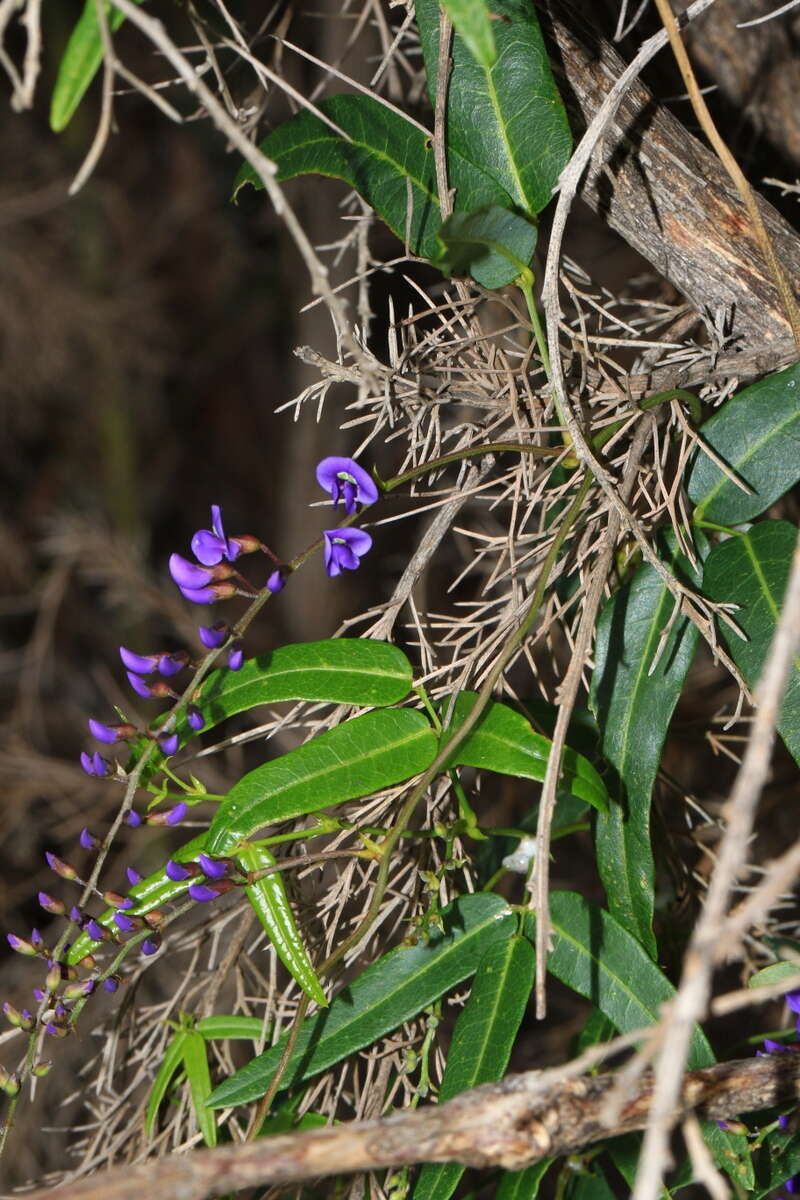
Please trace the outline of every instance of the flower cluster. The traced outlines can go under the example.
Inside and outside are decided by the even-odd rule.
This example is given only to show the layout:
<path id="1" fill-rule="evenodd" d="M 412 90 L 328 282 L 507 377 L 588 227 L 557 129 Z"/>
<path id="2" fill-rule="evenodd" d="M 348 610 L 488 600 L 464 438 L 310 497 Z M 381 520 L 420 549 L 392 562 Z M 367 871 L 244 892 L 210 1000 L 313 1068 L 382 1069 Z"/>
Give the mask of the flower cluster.
<path id="1" fill-rule="evenodd" d="M 794 1053 L 800 1052 L 800 1043 L 793 1043 L 787 1044 L 766 1037 L 763 1041 L 763 1050 L 757 1051 L 758 1056 L 764 1055 Z M 791 1012 L 795 1014 L 795 1032 L 800 1036 L 800 989 L 786 993 L 784 1000 Z M 800 1194 L 800 1176 L 794 1176 L 784 1181 L 783 1188 L 790 1194 Z M 788 1130 L 792 1119 L 789 1115 L 780 1115 L 778 1119 L 778 1124 L 781 1130 Z"/>

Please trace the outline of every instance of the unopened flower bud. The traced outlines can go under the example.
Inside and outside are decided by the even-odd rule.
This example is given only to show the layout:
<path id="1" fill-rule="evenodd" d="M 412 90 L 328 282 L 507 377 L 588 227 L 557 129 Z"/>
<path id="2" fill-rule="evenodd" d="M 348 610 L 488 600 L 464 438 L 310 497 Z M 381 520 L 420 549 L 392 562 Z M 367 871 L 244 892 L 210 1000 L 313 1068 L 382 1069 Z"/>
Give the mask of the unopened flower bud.
<path id="1" fill-rule="evenodd" d="M 82 969 L 87 970 L 93 970 L 97 967 L 97 962 L 93 955 L 88 954 L 81 959 L 79 964 Z"/>
<path id="2" fill-rule="evenodd" d="M 95 990 L 95 980 L 87 980 L 68 984 L 64 989 L 62 994 L 65 1000 L 70 1001 L 77 1000 L 89 995 Z"/>
<path id="3" fill-rule="evenodd" d="M 186 718 L 188 726 L 194 731 L 199 731 L 205 726 L 205 719 L 199 708 L 193 704 L 188 704 L 186 712 Z"/>
<path id="4" fill-rule="evenodd" d="M 174 882 L 181 882 L 199 873 L 199 869 L 197 865 L 193 863 L 180 863 L 170 859 L 166 862 L 165 873 L 168 878 Z"/>
<path id="5" fill-rule="evenodd" d="M 163 924 L 165 919 L 164 914 L 161 910 L 153 909 L 143 915 L 143 919 L 151 928 L 156 929 Z"/>
<path id="6" fill-rule="evenodd" d="M 201 588 L 194 588 L 180 587 L 179 589 L 184 597 L 192 603 L 206 605 L 225 599 L 233 597 L 237 592 L 236 584 L 226 581 L 220 581 Z"/>
<path id="7" fill-rule="evenodd" d="M 267 579 L 266 586 L 267 590 L 274 594 L 281 592 L 285 586 L 289 573 L 288 567 L 282 565 L 272 572 Z"/>
<path id="8" fill-rule="evenodd" d="M 52 1022 L 51 1022 L 46 1025 L 46 1033 L 51 1036 L 59 1038 L 65 1038 L 69 1033 L 68 1027 L 60 1026 Z"/>
<path id="9" fill-rule="evenodd" d="M 5 1081 L 2 1084 L 2 1090 L 11 1098 L 19 1094 L 21 1085 L 19 1077 L 15 1071 L 6 1077 Z"/>
<path id="10" fill-rule="evenodd" d="M 113 744 L 131 737 L 135 735 L 136 731 L 135 727 L 128 723 L 120 723 L 112 725 L 103 724 L 93 719 L 89 719 L 88 726 L 91 733 L 96 739 L 106 744 Z"/>
<path id="11" fill-rule="evenodd" d="M 61 965 L 57 963 L 53 963 L 50 967 L 45 978 L 45 985 L 48 992 L 53 993 L 58 989 L 62 981 Z"/>
<path id="12" fill-rule="evenodd" d="M 144 819 L 136 810 L 132 809 L 126 814 L 125 820 L 128 825 L 134 828 L 136 828 L 142 825 Z"/>
<path id="13" fill-rule="evenodd" d="M 29 942 L 12 933 L 7 933 L 7 941 L 13 950 L 25 956 L 36 956 L 38 953 L 37 949 Z"/>
<path id="14" fill-rule="evenodd" d="M 214 859 L 203 853 L 200 853 L 197 859 L 206 877 L 213 880 L 218 880 L 228 875 L 233 865 L 232 860 L 228 859 Z"/>
<path id="15" fill-rule="evenodd" d="M 103 981 L 103 987 L 106 992 L 114 994 L 118 990 L 120 983 L 119 977 L 115 976 L 110 976 Z"/>
<path id="16" fill-rule="evenodd" d="M 80 759 L 81 767 L 87 775 L 94 777 L 104 777 L 109 774 L 110 764 L 96 751 L 90 755 L 84 751 L 80 755 Z"/>
<path id="17" fill-rule="evenodd" d="M 145 956 L 152 956 L 157 952 L 160 946 L 160 939 L 152 938 L 146 938 L 141 942 L 140 947 L 141 953 Z"/>
<path id="18" fill-rule="evenodd" d="M 79 843 L 83 849 L 92 850 L 96 848 L 99 844 L 99 840 L 93 836 L 87 828 L 83 828 L 79 836 Z"/>
<path id="19" fill-rule="evenodd" d="M 62 878 L 72 881 L 78 878 L 77 872 L 74 867 L 60 859 L 53 853 L 49 851 L 45 853 L 45 858 L 49 867 Z"/>
<path id="20" fill-rule="evenodd" d="M 137 871 L 130 867 L 126 867 L 126 874 L 128 881 L 131 886 L 134 886 L 142 881 L 143 876 Z"/>
<path id="21" fill-rule="evenodd" d="M 122 895 L 114 891 L 108 891 L 103 894 L 103 900 L 108 906 L 118 908 L 133 907 L 133 901 L 127 899 Z"/>
<path id="22" fill-rule="evenodd" d="M 45 1077 L 50 1071 L 52 1067 L 52 1061 L 48 1060 L 41 1060 L 32 1067 L 32 1074 L 38 1078 Z"/>
<path id="23" fill-rule="evenodd" d="M 139 655 L 121 646 L 119 650 L 120 657 L 127 670 L 140 675 L 146 675 L 154 673 L 157 669 L 160 655 L 156 654 L 146 655 Z"/>
<path id="24" fill-rule="evenodd" d="M 180 672 L 189 663 L 189 655 L 184 651 L 176 652 L 162 655 L 159 660 L 158 670 L 161 675 L 166 677 L 170 677 Z"/>
<path id="25" fill-rule="evenodd" d="M 223 645 L 229 635 L 229 628 L 225 622 L 219 622 L 210 627 L 198 626 L 198 632 L 201 643 L 208 649 L 216 649 Z"/>
<path id="26" fill-rule="evenodd" d="M 181 823 L 185 818 L 188 812 L 188 805 L 184 802 L 180 802 L 169 811 L 166 815 L 166 824 L 170 826 L 174 826 Z"/>
<path id="27" fill-rule="evenodd" d="M 90 919 L 86 925 L 86 933 L 95 941 L 105 941 L 109 940 L 110 934 L 108 929 L 94 919 Z"/>
<path id="28" fill-rule="evenodd" d="M 207 902 L 215 900 L 221 895 L 228 891 L 232 886 L 229 880 L 222 879 L 211 884 L 201 883 L 191 884 L 188 890 L 190 897 L 197 902 Z"/>
<path id="29" fill-rule="evenodd" d="M 162 752 L 166 757 L 170 757 L 176 753 L 179 747 L 179 735 L 176 733 L 165 733 L 158 737 L 159 746 Z"/>
<path id="30" fill-rule="evenodd" d="M 227 664 L 230 670 L 235 671 L 240 670 L 244 662 L 244 652 L 241 642 L 237 639 L 232 644 L 228 651 Z"/>
<path id="31" fill-rule="evenodd" d="M 123 912 L 119 911 L 114 913 L 113 921 L 122 933 L 130 933 L 141 927 L 142 923 L 139 919 L 129 916 Z"/>

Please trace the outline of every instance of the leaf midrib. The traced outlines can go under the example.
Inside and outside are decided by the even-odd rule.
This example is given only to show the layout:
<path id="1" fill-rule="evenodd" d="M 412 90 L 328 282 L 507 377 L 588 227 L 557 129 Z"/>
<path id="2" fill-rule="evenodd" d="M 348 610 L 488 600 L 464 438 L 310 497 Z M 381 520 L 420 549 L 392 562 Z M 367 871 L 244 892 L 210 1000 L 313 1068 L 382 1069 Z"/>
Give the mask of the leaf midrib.
<path id="1" fill-rule="evenodd" d="M 741 468 L 749 462 L 751 458 L 776 436 L 795 421 L 800 420 L 800 409 L 794 409 L 785 420 L 776 425 L 772 425 L 765 434 L 748 448 L 747 452 L 730 464 L 731 468 L 742 474 Z M 726 485 L 735 486 L 726 474 L 721 473 L 718 481 L 700 502 L 696 505 L 695 512 L 697 516 L 701 516 Z M 713 442 L 708 443 L 715 449 Z M 746 497 L 746 493 L 742 493 L 742 497 Z"/>

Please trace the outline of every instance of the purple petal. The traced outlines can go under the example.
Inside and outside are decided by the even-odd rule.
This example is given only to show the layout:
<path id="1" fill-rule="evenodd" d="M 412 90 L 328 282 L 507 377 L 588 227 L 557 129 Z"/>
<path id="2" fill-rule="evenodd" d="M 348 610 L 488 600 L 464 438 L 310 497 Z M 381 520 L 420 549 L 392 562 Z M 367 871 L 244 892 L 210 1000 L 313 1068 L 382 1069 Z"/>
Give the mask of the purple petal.
<path id="1" fill-rule="evenodd" d="M 267 580 L 266 585 L 267 590 L 274 594 L 280 593 L 285 586 L 288 575 L 288 571 L 286 567 L 281 566 L 271 573 Z"/>
<path id="2" fill-rule="evenodd" d="M 200 588 L 209 583 L 213 577 L 213 571 L 206 567 L 199 566 L 174 552 L 169 558 L 169 571 L 174 581 L 179 587 Z"/>
<path id="3" fill-rule="evenodd" d="M 213 586 L 209 586 L 195 589 L 181 586 L 180 590 L 183 596 L 192 603 L 203 605 L 212 604 L 219 598 L 216 590 Z"/>
<path id="4" fill-rule="evenodd" d="M 350 513 L 355 511 L 356 502 L 365 505 L 373 504 L 378 498 L 378 489 L 372 477 L 351 458 L 334 456 L 321 460 L 316 469 L 316 478 L 321 487 L 331 494 L 335 507 L 341 498 L 344 498 L 346 511 Z"/>
<path id="5" fill-rule="evenodd" d="M 220 563 L 225 555 L 226 545 L 216 534 L 209 530 L 200 530 L 195 533 L 191 540 L 191 549 L 196 558 L 205 566 L 212 567 Z"/>
<path id="6" fill-rule="evenodd" d="M 171 677 L 178 673 L 187 665 L 188 659 L 188 655 L 182 651 L 163 655 L 159 658 L 158 669 L 159 673 L 165 677 Z"/>
<path id="7" fill-rule="evenodd" d="M 7 940 L 12 949 L 17 952 L 26 956 L 32 956 L 36 955 L 36 950 L 30 943 L 20 938 L 12 933 L 7 933 Z"/>
<path id="8" fill-rule="evenodd" d="M 224 623 L 220 622 L 211 627 L 198 626 L 198 632 L 201 643 L 208 649 L 215 649 L 220 647 L 227 639 L 229 635 L 228 628 Z"/>
<path id="9" fill-rule="evenodd" d="M 98 777 L 105 777 L 109 772 L 109 764 L 98 752 L 94 752 L 92 758 L 93 774 Z"/>
<path id="10" fill-rule="evenodd" d="M 88 726 L 91 733 L 97 740 L 107 744 L 114 744 L 120 740 L 119 731 L 113 727 L 101 723 L 93 719 L 88 719 Z"/>
<path id="11" fill-rule="evenodd" d="M 136 924 L 135 920 L 129 917 L 124 912 L 116 912 L 113 919 L 118 928 L 123 932 L 131 932 L 136 928 Z"/>
<path id="12" fill-rule="evenodd" d="M 788 1114 L 783 1114 L 778 1117 L 778 1125 L 781 1130 L 785 1130 L 788 1129 L 791 1123 L 791 1116 Z"/>
<path id="13" fill-rule="evenodd" d="M 158 662 L 158 655 L 152 655 L 142 656 L 128 650 L 120 645 L 119 650 L 120 657 L 125 667 L 129 670 L 141 675 L 151 674 L 156 670 Z"/>
<path id="14" fill-rule="evenodd" d="M 90 833 L 88 829 L 84 828 L 79 835 L 79 843 L 84 849 L 89 850 L 96 848 L 99 843 L 97 839 Z"/>
<path id="15" fill-rule="evenodd" d="M 214 900 L 218 898 L 218 892 L 205 884 L 199 883 L 190 885 L 188 890 L 191 898 L 198 902 L 206 902 Z"/>
<path id="16" fill-rule="evenodd" d="M 181 882 L 191 877 L 193 872 L 181 864 L 173 860 L 168 860 L 165 869 L 165 873 L 169 879 L 175 882 Z"/>
<path id="17" fill-rule="evenodd" d="M 110 993 L 113 993 L 117 991 L 119 986 L 119 981 L 112 976 L 103 981 L 103 986 L 104 990 Z"/>
<path id="18" fill-rule="evenodd" d="M 179 824 L 184 820 L 188 812 L 188 805 L 184 802 L 180 802 L 166 814 L 166 824 L 172 826 Z"/>
<path id="19" fill-rule="evenodd" d="M 126 910 L 132 908 L 135 902 L 132 898 L 128 897 L 122 899 L 118 901 L 118 908 L 122 910 Z"/>
<path id="20" fill-rule="evenodd" d="M 78 907 L 73 905 L 69 912 L 69 919 L 76 924 L 81 924 L 83 919 L 83 915 L 81 911 Z"/>
<path id="21" fill-rule="evenodd" d="M 135 810 L 131 809 L 127 814 L 125 818 L 127 824 L 133 828 L 137 828 L 143 824 L 143 817 Z"/>
<path id="22" fill-rule="evenodd" d="M 766 1037 L 763 1041 L 763 1045 L 764 1049 L 767 1054 L 780 1054 L 788 1052 L 788 1047 L 782 1043 L 773 1040 Z"/>
<path id="23" fill-rule="evenodd" d="M 227 663 L 230 670 L 237 671 L 241 669 L 244 663 L 244 652 L 242 648 L 234 645 L 228 652 Z"/>
<path id="24" fill-rule="evenodd" d="M 179 735 L 175 733 L 159 735 L 158 742 L 160 747 L 164 755 L 169 757 L 175 754 L 179 747 Z"/>
<path id="25" fill-rule="evenodd" d="M 142 941 L 140 947 L 141 953 L 146 956 L 151 956 L 155 954 L 159 947 L 158 943 L 152 939 L 147 938 Z"/>
<path id="26" fill-rule="evenodd" d="M 90 776 L 94 776 L 95 772 L 92 763 L 92 757 L 86 752 L 81 752 L 80 757 L 80 764 L 85 773 Z"/>
<path id="27" fill-rule="evenodd" d="M 792 1011 L 796 1014 L 800 1014 L 800 990 L 795 990 L 787 993 L 784 998 L 785 1002 L 791 1011 Z"/>
<path id="28" fill-rule="evenodd" d="M 127 676 L 131 686 L 138 695 L 144 698 L 151 698 L 153 693 L 151 687 L 142 679 L 140 675 L 128 670 Z"/>
<path id="29" fill-rule="evenodd" d="M 222 878 L 227 875 L 230 869 L 230 864 L 229 860 L 215 860 L 203 853 L 200 853 L 197 860 L 200 864 L 204 873 L 207 878 L 215 880 Z"/>
<path id="30" fill-rule="evenodd" d="M 108 931 L 93 918 L 87 922 L 86 931 L 93 940 L 100 941 L 106 940 L 108 936 Z"/>
<path id="31" fill-rule="evenodd" d="M 199 708 L 192 704 L 187 705 L 187 711 L 186 715 L 187 723 L 192 730 L 197 731 L 201 730 L 205 724 L 205 719 Z"/>
<path id="32" fill-rule="evenodd" d="M 130 867 L 126 867 L 126 874 L 128 881 L 131 886 L 134 886 L 142 881 L 143 876 L 137 871 Z"/>

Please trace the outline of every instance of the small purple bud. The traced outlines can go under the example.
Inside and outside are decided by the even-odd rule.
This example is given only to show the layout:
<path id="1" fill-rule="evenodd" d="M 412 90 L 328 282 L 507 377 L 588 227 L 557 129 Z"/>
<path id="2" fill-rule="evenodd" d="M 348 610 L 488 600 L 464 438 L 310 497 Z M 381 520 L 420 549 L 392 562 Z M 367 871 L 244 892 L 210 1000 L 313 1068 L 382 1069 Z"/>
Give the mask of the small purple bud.
<path id="1" fill-rule="evenodd" d="M 240 642 L 235 641 L 232 645 L 228 652 L 227 663 L 229 669 L 233 671 L 240 670 L 244 662 L 244 652 Z"/>
<path id="2" fill-rule="evenodd" d="M 118 902 L 117 907 L 123 910 L 127 910 L 133 907 L 135 902 L 132 898 L 128 897 L 123 897 Z"/>
<path id="3" fill-rule="evenodd" d="M 59 1026 L 52 1023 L 46 1024 L 46 1033 L 51 1036 L 59 1038 L 67 1037 L 69 1032 L 68 1028 Z"/>
<path id="4" fill-rule="evenodd" d="M 94 752 L 92 756 L 92 762 L 93 774 L 98 777 L 104 777 L 108 775 L 110 767 L 110 763 L 101 756 L 99 752 Z"/>
<path id="5" fill-rule="evenodd" d="M 208 649 L 216 649 L 223 645 L 229 635 L 229 627 L 223 622 L 219 622 L 211 627 L 198 626 L 198 632 L 201 643 Z"/>
<path id="6" fill-rule="evenodd" d="M 143 655 L 139 655 L 121 646 L 119 650 L 120 657 L 124 665 L 128 670 L 141 675 L 145 675 L 153 673 L 158 667 L 159 654 Z"/>
<path id="7" fill-rule="evenodd" d="M 179 589 L 184 597 L 192 603 L 203 605 L 212 604 L 220 600 L 227 599 L 235 595 L 237 591 L 236 586 L 232 583 L 223 581 L 200 588 L 192 588 L 180 587 Z"/>
<path id="8" fill-rule="evenodd" d="M 113 976 L 111 976 L 103 981 L 103 987 L 106 992 L 113 993 L 117 991 L 119 987 L 119 979 Z"/>
<path id="9" fill-rule="evenodd" d="M 41 892 L 38 895 L 38 901 L 45 912 L 52 912 L 54 917 L 62 917 L 67 910 L 67 906 L 60 900 L 56 900 L 46 892 Z"/>
<path id="10" fill-rule="evenodd" d="M 37 1002 L 42 1002 L 45 998 L 47 994 L 43 989 L 37 987 L 32 990 L 32 993 Z"/>
<path id="11" fill-rule="evenodd" d="M 92 918 L 87 922 L 86 931 L 93 940 L 98 941 L 104 941 L 108 940 L 109 932 L 105 927 Z"/>
<path id="12" fill-rule="evenodd" d="M 198 855 L 198 860 L 206 877 L 213 880 L 217 880 L 224 877 L 229 873 L 231 866 L 230 860 L 216 860 L 202 853 Z"/>
<path id="13" fill-rule="evenodd" d="M 127 676 L 132 688 L 137 694 L 143 698 L 151 698 L 154 694 L 152 688 L 136 673 L 128 671 Z"/>
<path id="14" fill-rule="evenodd" d="M 778 1116 L 778 1125 L 781 1130 L 785 1131 L 790 1127 L 791 1121 L 791 1116 L 788 1114 L 783 1114 Z"/>
<path id="15" fill-rule="evenodd" d="M 768 1054 L 780 1054 L 788 1052 L 789 1048 L 782 1043 L 766 1038 L 763 1041 L 764 1051 Z"/>
<path id="16" fill-rule="evenodd" d="M 79 835 L 79 843 L 81 847 L 87 850 L 93 850 L 99 845 L 99 841 L 93 836 L 87 828 L 84 828 Z"/>
<path id="17" fill-rule="evenodd" d="M 143 877 L 140 873 L 131 867 L 126 867 L 126 874 L 128 881 L 131 886 L 134 886 L 142 881 Z"/>
<path id="18" fill-rule="evenodd" d="M 186 712 L 186 718 L 188 726 L 194 731 L 199 731 L 205 726 L 205 719 L 199 708 L 193 704 L 188 704 Z"/>
<path id="19" fill-rule="evenodd" d="M 281 592 L 285 586 L 289 572 L 288 568 L 284 566 L 280 566 L 270 574 L 267 580 L 266 585 L 267 590 L 274 594 Z"/>
<path id="20" fill-rule="evenodd" d="M 179 747 L 179 737 L 177 733 L 170 733 L 168 734 L 163 734 L 158 737 L 158 742 L 161 750 L 167 758 L 175 754 Z"/>
<path id="21" fill-rule="evenodd" d="M 191 562 L 179 554 L 173 553 L 169 560 L 169 570 L 173 580 L 181 588 L 197 589 L 205 586 L 214 580 L 214 572 L 212 568 L 199 566 Z"/>
<path id="22" fill-rule="evenodd" d="M 103 893 L 104 902 L 111 907 L 121 907 L 124 902 L 124 898 L 120 893 L 110 890 Z"/>
<path id="23" fill-rule="evenodd" d="M 184 802 L 180 802 L 166 814 L 166 825 L 173 826 L 180 824 L 185 818 L 188 812 L 188 805 Z"/>
<path id="24" fill-rule="evenodd" d="M 31 943 L 19 937 L 12 933 L 7 933 L 7 941 L 13 950 L 25 956 L 37 956 L 37 951 Z"/>
<path id="25" fill-rule="evenodd" d="M 64 1020 L 63 1019 L 68 1016 L 68 1011 L 62 1003 L 58 1002 L 55 1007 L 54 1012 L 57 1018 Z"/>
<path id="26" fill-rule="evenodd" d="M 127 824 L 133 828 L 137 828 L 143 824 L 143 818 L 136 810 L 132 809 L 127 813 L 125 819 Z"/>
<path id="27" fill-rule="evenodd" d="M 194 900 L 198 902 L 206 902 L 216 900 L 220 893 L 214 888 L 202 883 L 189 885 L 189 896 Z"/>
<path id="28" fill-rule="evenodd" d="M 80 763 L 82 768 L 87 775 L 94 776 L 94 770 L 91 756 L 86 752 L 81 752 L 80 757 Z"/>
<path id="29" fill-rule="evenodd" d="M 80 909 L 76 906 L 72 906 L 69 912 L 69 919 L 73 922 L 80 925 L 83 920 L 83 915 Z"/>
<path id="30" fill-rule="evenodd" d="M 152 956 L 159 950 L 159 944 L 155 939 L 145 938 L 140 945 L 141 953 L 146 956 Z"/>
<path id="31" fill-rule="evenodd" d="M 38 950 L 41 950 L 44 944 L 42 936 L 38 929 L 34 928 L 31 933 L 30 940 L 31 944 Z"/>
<path id="32" fill-rule="evenodd" d="M 796 1014 L 800 1014 L 800 990 L 795 990 L 787 993 L 784 998 L 785 1002 L 791 1011 Z"/>
<path id="33" fill-rule="evenodd" d="M 2 1007 L 4 1014 L 11 1025 L 15 1027 L 20 1028 L 22 1017 L 19 1011 L 12 1005 L 8 1002 L 4 1000 Z"/>
<path id="34" fill-rule="evenodd" d="M 95 980 L 86 980 L 67 985 L 64 989 L 63 996 L 68 1001 L 77 1000 L 89 995 L 95 990 Z"/>
<path id="35" fill-rule="evenodd" d="M 175 882 L 181 882 L 191 877 L 195 872 L 189 869 L 185 866 L 173 860 L 168 860 L 165 869 L 165 873 L 169 879 Z"/>
<path id="36" fill-rule="evenodd" d="M 62 970 L 60 964 L 52 962 L 45 978 L 45 984 L 48 991 L 54 993 L 60 985 L 62 981 Z"/>
<path id="37" fill-rule="evenodd" d="M 73 880 L 77 879 L 77 871 L 69 864 L 65 862 L 49 851 L 44 854 L 48 865 L 48 867 L 61 877 L 68 880 Z"/>
<path id="38" fill-rule="evenodd" d="M 90 732 L 97 740 L 107 744 L 113 744 L 119 741 L 120 739 L 116 728 L 101 723 L 93 719 L 88 719 L 88 725 Z"/>
<path id="39" fill-rule="evenodd" d="M 128 917 L 125 913 L 119 911 L 114 914 L 113 919 L 118 928 L 125 933 L 129 933 L 136 929 L 138 923 L 132 918 Z"/>
<path id="40" fill-rule="evenodd" d="M 160 657 L 158 668 L 160 674 L 165 677 L 170 677 L 180 672 L 187 664 L 189 660 L 188 654 L 184 651 L 180 651 L 170 654 L 165 654 Z"/>

